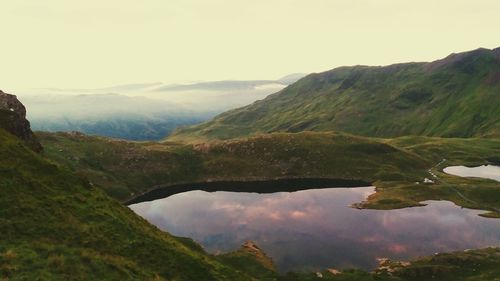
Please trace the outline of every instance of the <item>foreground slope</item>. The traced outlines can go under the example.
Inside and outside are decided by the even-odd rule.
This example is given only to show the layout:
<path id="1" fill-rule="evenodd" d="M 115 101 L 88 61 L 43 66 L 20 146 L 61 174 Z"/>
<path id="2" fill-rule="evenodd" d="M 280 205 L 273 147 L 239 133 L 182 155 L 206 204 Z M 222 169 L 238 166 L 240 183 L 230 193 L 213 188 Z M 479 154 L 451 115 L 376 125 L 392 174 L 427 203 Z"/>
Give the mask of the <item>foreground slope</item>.
<path id="1" fill-rule="evenodd" d="M 0 235 L 0 276 L 15 280 L 57 279 L 76 280 L 146 280 L 156 278 L 183 280 L 225 280 L 246 279 L 244 275 L 214 260 L 192 242 L 174 237 L 157 229 L 136 215 L 127 208 L 84 181 L 48 162 L 26 148 L 14 137 L 0 129 L 0 170 L 2 174 L 0 178 L 0 226 L 1 230 Z"/>
<path id="2" fill-rule="evenodd" d="M 342 131 L 358 135 L 382 137 L 392 137 L 410 135 L 453 137 L 500 136 L 500 63 L 500 48 L 492 50 L 482 49 L 451 55 L 443 59 L 429 63 L 408 63 L 379 67 L 362 66 L 342 67 L 321 73 L 309 75 L 281 91 L 251 105 L 226 112 L 208 122 L 179 130 L 172 135 L 168 140 L 178 141 L 197 142 L 214 139 L 226 139 L 250 135 L 258 133 L 311 131 Z"/>

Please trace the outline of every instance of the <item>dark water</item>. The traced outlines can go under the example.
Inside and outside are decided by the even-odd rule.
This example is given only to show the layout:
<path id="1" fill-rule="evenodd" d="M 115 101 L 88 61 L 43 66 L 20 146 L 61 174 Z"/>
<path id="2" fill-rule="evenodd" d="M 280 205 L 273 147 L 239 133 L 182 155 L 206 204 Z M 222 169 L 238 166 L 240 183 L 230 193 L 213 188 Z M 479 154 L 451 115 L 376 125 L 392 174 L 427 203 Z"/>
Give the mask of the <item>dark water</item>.
<path id="1" fill-rule="evenodd" d="M 376 258 L 385 257 L 403 260 L 439 252 L 491 246 L 500 246 L 500 220 L 478 217 L 479 211 L 461 208 L 448 201 L 427 201 L 428 206 L 386 211 L 370 210 L 360 210 L 348 207 L 353 203 L 362 201 L 375 190 L 372 186 L 359 188 L 330 188 L 266 194 L 248 193 L 191 191 L 178 194 L 159 200 L 131 205 L 130 208 L 160 228 L 178 236 L 190 237 L 202 244 L 207 251 L 213 253 L 233 251 L 247 240 L 253 240 L 274 260 L 280 271 L 356 267 L 371 269 L 377 265 Z"/>
<path id="2" fill-rule="evenodd" d="M 493 179 L 493 180 L 500 181 L 500 166 L 490 165 L 484 165 L 476 167 L 456 166 L 452 166 L 442 169 L 446 173 L 463 177 L 473 177 Z"/>

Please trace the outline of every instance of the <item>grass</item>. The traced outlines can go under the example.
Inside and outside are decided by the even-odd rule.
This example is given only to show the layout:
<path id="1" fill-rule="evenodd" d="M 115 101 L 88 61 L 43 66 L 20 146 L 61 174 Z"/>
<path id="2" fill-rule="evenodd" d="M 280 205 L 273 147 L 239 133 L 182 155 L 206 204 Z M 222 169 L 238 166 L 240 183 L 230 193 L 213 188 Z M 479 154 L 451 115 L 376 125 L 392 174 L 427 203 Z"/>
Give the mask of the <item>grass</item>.
<path id="1" fill-rule="evenodd" d="M 2 194 L 0 201 L 0 278 L 14 280 L 156 280 L 250 280 L 249 276 L 229 266 L 223 264 L 194 245 L 192 241 L 175 237 L 160 231 L 117 201 L 108 197 L 102 191 L 70 172 L 47 161 L 27 148 L 17 139 L 0 129 L 0 190 Z"/>
<path id="2" fill-rule="evenodd" d="M 247 241 L 241 248 L 233 252 L 228 253 L 217 256 L 218 259 L 226 264 L 232 265 L 233 267 L 238 268 L 248 273 L 259 280 L 276 280 L 279 276 L 276 271 L 275 267 L 272 260 L 268 257 L 266 255 L 261 249 L 251 241 Z"/>
<path id="3" fill-rule="evenodd" d="M 69 167 L 105 190 L 111 195 L 122 200 L 126 200 L 159 185 L 220 180 L 252 180 L 282 178 L 307 177 L 349 179 L 373 182 L 380 178 L 386 178 L 413 181 L 425 176 L 424 171 L 431 163 L 413 154 L 377 140 L 343 134 L 306 132 L 294 134 L 281 133 L 215 143 L 195 145 L 183 145 L 168 143 L 135 143 L 71 134 L 60 133 L 56 134 L 44 133 L 38 134 L 45 148 L 45 155 L 56 162 Z"/>
<path id="4" fill-rule="evenodd" d="M 500 208 L 498 183 L 492 180 L 463 178 L 445 174 L 440 170 L 448 165 L 476 165 L 494 162 L 496 155 L 500 155 L 500 140 L 492 138 L 469 138 L 404 137 L 392 139 L 369 138 L 329 132 L 303 132 L 299 133 L 276 133 L 245 138 L 190 145 L 174 143 L 134 143 L 80 135 L 60 133 L 56 134 L 42 133 L 37 134 L 45 147 L 46 156 L 86 177 L 113 197 L 124 201 L 157 187 L 182 183 L 227 180 L 245 181 L 284 178 L 327 178 L 359 180 L 373 183 L 378 191 L 356 207 L 364 208 L 390 209 L 421 205 L 422 200 L 448 200 L 465 207 L 492 211 L 485 216 L 498 217 Z M 432 176 L 427 171 L 433 166 L 433 172 L 441 179 L 434 184 L 423 184 L 423 178 Z M 447 159 L 441 166 L 435 167 L 443 158 Z"/>
<path id="5" fill-rule="evenodd" d="M 339 274 L 332 274 L 332 272 L 326 271 L 318 273 L 289 273 L 288 275 L 277 277 L 281 281 L 318 281 L 322 280 L 341 281 L 417 281 L 428 280 L 451 281 L 480 281 L 487 280 L 496 281 L 500 280 L 500 249 L 496 248 L 486 248 L 488 249 L 462 251 L 450 253 L 441 253 L 433 256 L 420 258 L 410 262 L 384 261 L 374 272 L 369 273 L 354 269 L 341 271 Z"/>
<path id="6" fill-rule="evenodd" d="M 389 269 L 383 269 L 379 268 L 376 272 L 377 275 L 391 275 L 406 280 L 439 280 L 443 281 L 476 280 L 500 280 L 500 273 L 499 260 L 500 250 L 497 248 L 489 248 L 481 250 L 455 252 L 453 253 L 442 253 L 431 256 L 418 259 L 409 263 L 391 262 L 384 264 Z"/>

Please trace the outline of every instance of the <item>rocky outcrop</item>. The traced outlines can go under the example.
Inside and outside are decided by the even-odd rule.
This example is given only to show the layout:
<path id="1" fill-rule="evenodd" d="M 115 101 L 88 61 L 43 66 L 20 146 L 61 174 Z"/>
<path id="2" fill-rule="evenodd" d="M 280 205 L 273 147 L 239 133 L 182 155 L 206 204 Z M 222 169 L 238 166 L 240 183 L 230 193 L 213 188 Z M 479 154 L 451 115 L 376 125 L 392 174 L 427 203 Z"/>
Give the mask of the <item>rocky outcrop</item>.
<path id="1" fill-rule="evenodd" d="M 237 252 L 238 253 L 245 253 L 250 255 L 251 256 L 263 266 L 266 268 L 274 271 L 275 267 L 274 263 L 271 258 L 270 258 L 266 255 L 264 251 L 263 251 L 252 241 L 246 241 L 240 248 Z"/>
<path id="2" fill-rule="evenodd" d="M 33 150 L 39 153 L 43 149 L 41 145 L 38 141 L 36 137 L 31 130 L 29 121 L 26 118 L 26 109 L 23 104 L 19 101 L 15 95 L 7 94 L 0 90 L 0 128 L 1 128 L 18 137 L 25 142 L 25 144 Z"/>

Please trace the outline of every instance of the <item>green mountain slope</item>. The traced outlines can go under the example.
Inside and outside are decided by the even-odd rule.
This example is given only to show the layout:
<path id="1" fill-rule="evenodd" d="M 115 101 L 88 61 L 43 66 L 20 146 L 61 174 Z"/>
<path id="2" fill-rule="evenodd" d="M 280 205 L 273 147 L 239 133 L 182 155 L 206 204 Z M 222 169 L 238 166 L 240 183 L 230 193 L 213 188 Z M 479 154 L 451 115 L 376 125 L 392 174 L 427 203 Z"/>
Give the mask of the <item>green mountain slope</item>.
<path id="1" fill-rule="evenodd" d="M 309 75 L 281 91 L 251 105 L 223 113 L 209 122 L 179 130 L 172 135 L 169 140 L 196 142 L 213 139 L 226 139 L 250 135 L 258 133 L 312 131 L 342 131 L 358 135 L 385 137 L 413 135 L 452 137 L 500 136 L 500 48 L 492 50 L 482 49 L 451 55 L 443 59 L 429 63 L 411 63 L 399 64 L 382 67 L 358 66 L 337 68 L 323 73 Z"/>
<path id="2" fill-rule="evenodd" d="M 52 164 L 24 146 L 20 140 L 0 128 L 0 279 L 5 280 L 249 280 L 248 276 L 219 262 L 190 240 L 177 238 L 161 231 L 136 215 L 129 209 L 73 174 Z"/>

